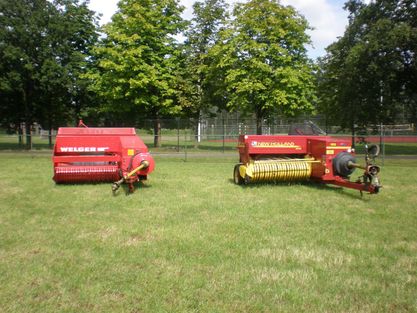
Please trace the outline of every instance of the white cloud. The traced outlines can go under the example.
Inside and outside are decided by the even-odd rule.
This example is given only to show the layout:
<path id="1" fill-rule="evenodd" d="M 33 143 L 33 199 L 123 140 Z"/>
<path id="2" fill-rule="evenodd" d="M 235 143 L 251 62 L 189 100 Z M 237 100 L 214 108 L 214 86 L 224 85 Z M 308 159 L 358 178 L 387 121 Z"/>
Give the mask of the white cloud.
<path id="1" fill-rule="evenodd" d="M 287 5 L 291 5 L 309 21 L 310 26 L 314 28 L 310 33 L 313 47 L 308 47 L 310 57 L 315 58 L 324 55 L 326 47 L 337 39 L 337 37 L 343 35 L 344 30 L 347 23 L 347 13 L 342 9 L 343 1 L 335 0 L 281 0 L 282 4 Z M 90 0 L 90 8 L 95 11 L 103 14 L 100 23 L 101 25 L 110 21 L 113 14 L 117 9 L 117 0 Z M 186 8 L 183 14 L 183 18 L 190 19 L 192 15 L 192 4 L 196 1 L 192 0 L 181 0 L 180 3 Z M 230 4 L 238 2 L 237 0 L 226 0 Z M 241 0 L 240 2 L 245 2 Z"/>
<path id="2" fill-rule="evenodd" d="M 118 0 L 90 0 L 89 7 L 92 10 L 98 13 L 101 13 L 102 15 L 100 19 L 100 24 L 102 25 L 111 21 L 111 18 L 113 14 L 117 11 L 117 6 Z"/>
<path id="3" fill-rule="evenodd" d="M 181 0 L 180 2 L 185 8 L 185 9 L 183 13 L 183 18 L 187 19 L 191 19 L 192 15 L 192 5 L 193 5 L 195 1 L 193 0 Z"/>
<path id="4" fill-rule="evenodd" d="M 337 39 L 338 37 L 343 35 L 347 21 L 347 14 L 343 9 L 341 4 L 332 4 L 330 0 L 282 0 L 282 3 L 286 5 L 291 5 L 299 11 L 308 21 L 313 30 L 309 31 L 313 46 L 309 50 L 309 55 L 312 57 L 316 57 L 324 55 L 326 47 Z"/>

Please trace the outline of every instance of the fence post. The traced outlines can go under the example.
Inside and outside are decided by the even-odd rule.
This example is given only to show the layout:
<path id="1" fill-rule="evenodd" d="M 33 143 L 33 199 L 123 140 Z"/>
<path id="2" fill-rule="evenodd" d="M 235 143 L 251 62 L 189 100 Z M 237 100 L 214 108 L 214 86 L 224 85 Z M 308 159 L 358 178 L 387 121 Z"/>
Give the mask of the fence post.
<path id="1" fill-rule="evenodd" d="M 184 128 L 184 162 L 187 162 L 187 128 Z"/>
<path id="2" fill-rule="evenodd" d="M 223 149 L 223 153 L 225 153 L 225 123 L 224 114 L 222 117 L 223 134 L 222 139 Z"/>
<path id="3" fill-rule="evenodd" d="M 181 151 L 180 150 L 180 118 L 177 118 L 177 152 Z"/>
<path id="4" fill-rule="evenodd" d="M 384 165 L 385 155 L 385 148 L 383 136 L 384 137 L 383 123 L 381 121 L 380 126 L 380 145 L 382 157 L 382 165 Z"/>

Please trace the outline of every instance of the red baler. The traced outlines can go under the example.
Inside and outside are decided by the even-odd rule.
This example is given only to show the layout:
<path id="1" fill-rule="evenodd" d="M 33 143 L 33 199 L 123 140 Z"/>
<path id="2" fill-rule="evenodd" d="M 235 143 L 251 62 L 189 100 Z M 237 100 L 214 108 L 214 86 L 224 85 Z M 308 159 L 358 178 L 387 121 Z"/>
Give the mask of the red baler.
<path id="1" fill-rule="evenodd" d="M 155 163 L 146 146 L 141 139 L 137 136 L 134 128 L 99 128 L 77 127 L 65 127 L 59 128 L 55 143 L 53 156 L 54 172 L 53 180 L 57 183 L 109 182 L 114 182 L 112 187 L 113 191 L 117 190 L 123 182 L 127 183 L 131 192 L 133 191 L 135 182 L 147 179 L 147 175 L 153 171 Z"/>
<path id="2" fill-rule="evenodd" d="M 381 187 L 378 176 L 380 169 L 377 165 L 373 164 L 373 160 L 377 155 L 380 149 L 376 146 L 370 146 L 367 151 L 365 166 L 357 165 L 355 158 L 354 149 L 351 148 L 350 141 L 326 136 L 298 136 L 248 135 L 240 135 L 238 145 L 241 162 L 234 167 L 234 183 L 241 184 L 255 182 L 284 181 L 298 181 L 309 180 L 342 186 L 372 193 L 377 193 Z M 364 169 L 364 173 L 355 181 L 350 181 L 349 177 L 356 168 Z"/>

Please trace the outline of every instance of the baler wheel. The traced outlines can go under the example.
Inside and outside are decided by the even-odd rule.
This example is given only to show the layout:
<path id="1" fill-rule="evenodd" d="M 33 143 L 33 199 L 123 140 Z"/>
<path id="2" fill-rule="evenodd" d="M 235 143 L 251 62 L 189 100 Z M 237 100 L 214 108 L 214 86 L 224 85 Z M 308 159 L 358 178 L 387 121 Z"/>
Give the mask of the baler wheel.
<path id="1" fill-rule="evenodd" d="M 244 178 L 242 178 L 239 171 L 239 166 L 240 168 L 241 164 L 236 164 L 234 168 L 234 171 L 233 176 L 235 184 L 240 185 L 244 184 L 245 182 Z"/>

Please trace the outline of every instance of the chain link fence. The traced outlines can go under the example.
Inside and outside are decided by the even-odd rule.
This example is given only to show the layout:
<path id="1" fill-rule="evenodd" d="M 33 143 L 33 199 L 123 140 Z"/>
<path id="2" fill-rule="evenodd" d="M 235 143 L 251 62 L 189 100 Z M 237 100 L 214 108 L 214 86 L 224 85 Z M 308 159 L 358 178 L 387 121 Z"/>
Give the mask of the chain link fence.
<path id="1" fill-rule="evenodd" d="M 153 153 L 162 154 L 185 154 L 193 152 L 235 152 L 237 139 L 240 135 L 256 133 L 256 120 L 252 118 L 242 118 L 237 114 L 225 114 L 212 118 L 190 119 L 179 119 L 141 120 L 134 125 L 138 134 Z M 344 130 L 337 126 L 327 125 L 324 118 L 316 117 L 306 117 L 295 119 L 277 117 L 262 121 L 262 133 L 269 135 L 303 134 L 307 135 L 318 134 L 349 138 L 353 136 L 349 130 Z M 385 144 L 404 145 L 417 147 L 417 133 L 415 125 L 405 123 L 393 125 L 371 125 L 365 129 L 358 129 L 355 135 L 354 142 L 360 145 L 366 143 L 380 143 L 383 154 L 385 153 Z M 19 133 L 4 130 L 0 130 L 0 150 L 51 150 L 55 141 L 57 130 L 45 130 L 35 124 L 30 130 L 30 134 L 26 135 L 24 129 Z M 159 147 L 154 146 L 155 140 L 159 143 Z M 415 151 L 410 148 L 411 154 Z M 88 125 L 93 127 L 98 125 Z"/>

